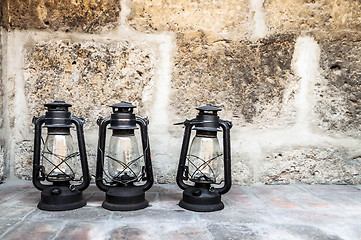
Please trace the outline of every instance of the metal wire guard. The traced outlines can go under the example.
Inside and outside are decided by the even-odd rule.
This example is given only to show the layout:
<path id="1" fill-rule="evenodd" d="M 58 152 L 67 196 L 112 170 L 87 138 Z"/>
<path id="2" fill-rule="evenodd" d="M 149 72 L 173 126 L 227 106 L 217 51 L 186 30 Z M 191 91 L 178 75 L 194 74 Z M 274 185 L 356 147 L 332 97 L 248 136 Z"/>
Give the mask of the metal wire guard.
<path id="1" fill-rule="evenodd" d="M 48 148 L 47 147 L 47 152 L 42 151 L 41 153 L 42 159 L 44 159 L 52 165 L 55 167 L 46 175 L 45 176 L 45 172 L 43 168 L 40 168 L 39 170 L 46 179 L 48 181 L 54 181 L 54 179 L 49 177 L 51 176 L 51 174 L 57 169 L 66 176 L 66 180 L 75 181 L 81 181 L 82 179 L 82 177 L 78 179 L 75 179 L 75 172 L 68 163 L 67 161 L 71 159 L 72 158 L 80 156 L 80 153 L 78 152 L 73 153 L 67 156 L 66 157 L 55 154 Z M 53 155 L 54 156 L 60 160 L 60 163 L 58 164 L 53 163 L 53 162 L 46 157 L 45 154 Z M 71 175 L 70 175 L 66 173 L 61 169 L 58 167 L 63 164 L 67 164 L 66 165 L 69 169 L 71 171 Z M 44 140 L 42 137 L 41 140 L 43 143 L 44 146 Z"/>
<path id="2" fill-rule="evenodd" d="M 123 170 L 119 172 L 114 176 L 110 176 L 104 167 L 104 162 L 102 168 L 103 168 L 103 172 L 104 174 L 107 178 L 108 179 L 104 178 L 103 179 L 106 183 L 111 184 L 115 182 L 118 183 L 124 184 L 128 184 L 133 182 L 137 182 L 141 181 L 144 176 L 145 173 L 142 171 L 141 172 L 139 175 L 136 174 L 131 167 L 132 164 L 138 161 L 143 158 L 144 155 L 142 155 L 135 159 L 131 161 L 127 164 L 108 155 L 106 155 L 106 158 L 109 160 L 114 161 L 120 164 L 123 168 Z M 121 179 L 122 174 L 127 170 L 130 170 L 136 177 L 129 179 Z M 110 179 L 111 181 L 107 180 Z"/>
<path id="3" fill-rule="evenodd" d="M 214 171 L 211 166 L 210 163 L 219 157 L 220 157 L 224 154 L 220 154 L 208 160 L 204 160 L 197 156 L 193 155 L 187 155 L 186 158 L 188 163 L 196 168 L 193 172 L 194 173 L 186 173 L 189 175 L 187 176 L 191 181 L 196 182 L 205 182 L 203 181 L 209 182 L 213 184 L 217 184 L 218 185 L 222 183 L 224 181 L 217 183 Z M 211 172 L 214 177 L 213 178 L 213 179 L 202 172 L 202 169 L 206 169 L 204 168 L 208 168 Z M 193 162 L 190 160 L 191 158 L 192 157 L 202 162 L 202 164 L 198 166 Z M 203 175 L 200 177 L 195 177 L 195 173 L 196 175 L 197 173 L 201 173 Z"/>

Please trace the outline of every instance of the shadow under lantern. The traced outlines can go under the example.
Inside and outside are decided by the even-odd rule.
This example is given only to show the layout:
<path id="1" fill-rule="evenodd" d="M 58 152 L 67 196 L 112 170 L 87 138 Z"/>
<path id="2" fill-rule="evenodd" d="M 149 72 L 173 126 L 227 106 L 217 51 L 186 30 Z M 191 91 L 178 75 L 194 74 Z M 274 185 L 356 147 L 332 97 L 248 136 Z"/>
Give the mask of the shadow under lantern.
<path id="1" fill-rule="evenodd" d="M 179 206 L 188 210 L 200 212 L 209 212 L 223 209 L 224 205 L 221 200 L 221 194 L 227 193 L 231 187 L 231 167 L 230 132 L 232 125 L 230 121 L 221 120 L 217 114 L 217 112 L 222 110 L 212 105 L 208 105 L 196 108 L 199 112 L 196 118 L 191 120 L 186 120 L 181 124 L 185 124 L 185 129 L 179 163 L 176 180 L 179 187 L 184 190 L 183 195 L 183 199 L 180 201 Z M 220 127 L 222 128 L 223 138 L 223 152 L 221 149 L 217 137 L 217 133 Z M 189 145 L 192 128 L 196 132 L 189 149 Z"/>
<path id="2" fill-rule="evenodd" d="M 73 116 L 67 109 L 72 106 L 62 101 L 55 101 L 44 105 L 47 109 L 46 115 L 32 120 L 35 125 L 34 151 L 33 168 L 33 183 L 36 188 L 42 191 L 41 196 L 41 200 L 38 205 L 39 209 L 51 211 L 58 211 L 75 209 L 85 206 L 87 202 L 83 199 L 82 192 L 90 185 L 90 178 L 87 161 L 83 129 L 84 120 Z M 75 151 L 70 131 L 74 123 L 76 129 L 78 144 L 78 151 Z M 45 142 L 42 137 L 42 124 L 46 124 L 43 127 L 47 128 L 47 136 Z M 76 172 L 79 168 L 79 159 L 81 164 L 82 175 Z M 43 150 L 40 149 L 43 144 Z"/>
<path id="3" fill-rule="evenodd" d="M 97 160 L 96 179 L 96 184 L 98 188 L 106 193 L 105 201 L 102 203 L 103 208 L 114 211 L 123 211 L 136 210 L 145 208 L 149 205 L 145 197 L 145 191 L 149 190 L 153 184 L 153 177 L 149 142 L 148 135 L 148 120 L 143 118 L 137 117 L 133 113 L 134 106 L 126 101 L 109 106 L 114 110 L 110 118 L 103 119 L 99 118 L 98 122 L 99 126 L 99 134 Z M 141 135 L 142 151 L 139 150 L 135 130 L 138 129 L 137 125 L 139 125 Z M 107 149 L 105 152 L 107 125 L 111 124 L 109 128 L 112 132 Z"/>

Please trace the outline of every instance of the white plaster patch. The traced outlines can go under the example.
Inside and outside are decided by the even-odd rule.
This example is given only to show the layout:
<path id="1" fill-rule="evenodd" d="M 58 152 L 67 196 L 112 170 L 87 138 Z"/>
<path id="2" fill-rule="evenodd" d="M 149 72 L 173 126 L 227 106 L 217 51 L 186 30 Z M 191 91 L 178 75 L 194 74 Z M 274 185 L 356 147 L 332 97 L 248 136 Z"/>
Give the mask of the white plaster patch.
<path id="1" fill-rule="evenodd" d="M 253 13 L 252 24 L 252 29 L 251 40 L 254 41 L 259 40 L 257 39 L 263 38 L 267 35 L 268 31 L 265 20 L 265 14 L 263 6 L 264 0 L 249 0 L 249 4 L 251 13 Z"/>
<path id="2" fill-rule="evenodd" d="M 121 10 L 119 16 L 119 21 L 121 25 L 127 25 L 127 18 L 128 16 L 131 12 L 131 4 L 130 0 L 121 0 L 120 4 L 121 6 Z"/>
<path id="3" fill-rule="evenodd" d="M 299 85 L 299 89 L 295 97 L 296 109 L 297 107 L 296 125 L 302 128 L 309 128 L 313 115 L 312 108 L 315 103 L 315 99 L 313 91 L 317 77 L 320 71 L 320 67 L 319 63 L 320 59 L 320 48 L 316 41 L 312 37 L 304 36 L 300 36 L 297 40 L 295 47 L 294 55 L 292 61 L 292 67 L 294 71 L 300 78 Z"/>

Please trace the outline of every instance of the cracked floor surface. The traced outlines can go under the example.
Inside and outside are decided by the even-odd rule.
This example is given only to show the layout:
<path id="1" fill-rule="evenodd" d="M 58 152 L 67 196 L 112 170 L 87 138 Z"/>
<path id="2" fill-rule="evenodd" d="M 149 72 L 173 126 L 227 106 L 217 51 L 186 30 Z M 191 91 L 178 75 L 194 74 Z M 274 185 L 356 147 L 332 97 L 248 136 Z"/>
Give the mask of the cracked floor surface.
<path id="1" fill-rule="evenodd" d="M 34 188 L 31 182 L 18 180 L 9 180 L 0 185 L 0 239 L 78 239 L 94 239 L 98 240 L 107 239 L 195 239 L 199 240 L 208 239 L 244 239 L 248 240 L 289 239 L 322 240 L 361 239 L 361 186 L 341 185 L 307 185 L 303 184 L 285 185 L 271 185 L 233 186 L 230 192 L 222 196 L 225 207 L 222 211 L 207 213 L 200 213 L 184 210 L 177 205 L 182 196 L 182 192 L 176 185 L 156 184 L 145 194 L 150 206 L 146 209 L 128 212 L 113 212 L 102 208 L 101 204 L 104 199 L 104 193 L 97 189 L 95 185 L 91 185 L 84 193 L 87 203 L 85 207 L 75 210 L 59 212 L 48 212 L 37 209 L 36 205 L 40 199 L 40 191 Z"/>

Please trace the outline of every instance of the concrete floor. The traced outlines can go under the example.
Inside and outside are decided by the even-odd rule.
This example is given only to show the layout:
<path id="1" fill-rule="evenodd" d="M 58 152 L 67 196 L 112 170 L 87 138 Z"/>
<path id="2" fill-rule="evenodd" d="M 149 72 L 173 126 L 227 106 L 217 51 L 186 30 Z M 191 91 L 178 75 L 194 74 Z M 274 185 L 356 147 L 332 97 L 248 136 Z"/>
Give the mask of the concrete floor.
<path id="1" fill-rule="evenodd" d="M 243 186 L 233 186 L 230 192 L 222 197 L 225 207 L 223 211 L 208 213 L 200 213 L 188 211 L 180 208 L 177 204 L 181 198 L 181 190 L 175 185 L 155 185 L 147 194 L 147 198 L 150 202 L 150 207 L 145 209 L 131 212 L 113 212 L 103 209 L 101 205 L 105 194 L 92 185 L 83 193 L 88 203 L 86 207 L 76 210 L 61 212 L 49 212 L 38 210 L 36 206 L 40 198 L 40 192 L 34 188 L 30 182 L 18 180 L 14 181 L 10 180 L 0 185 L 0 239 L 6 240 L 11 239 L 94 239 L 98 240 L 107 239 L 195 239 L 199 240 L 208 239 L 247 239 L 251 240 L 282 239 L 293 240 L 297 239 L 316 240 L 361 239 L 361 186 L 337 185 L 305 185 L 301 184 L 276 186 L 263 185 Z"/>

